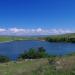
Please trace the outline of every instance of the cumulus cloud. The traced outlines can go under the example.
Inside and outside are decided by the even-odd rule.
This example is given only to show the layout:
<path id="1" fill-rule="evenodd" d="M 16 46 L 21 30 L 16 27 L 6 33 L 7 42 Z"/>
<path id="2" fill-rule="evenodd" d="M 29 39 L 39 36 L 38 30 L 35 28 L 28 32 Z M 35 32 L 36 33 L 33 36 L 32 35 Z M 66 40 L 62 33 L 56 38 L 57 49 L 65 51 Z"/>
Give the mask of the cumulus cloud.
<path id="1" fill-rule="evenodd" d="M 69 30 L 65 29 L 67 30 L 63 29 L 52 29 L 51 32 L 55 34 L 62 34 L 69 33 L 73 33 L 75 31 Z"/>
<path id="2" fill-rule="evenodd" d="M 6 29 L 2 28 L 0 28 L 0 32 L 3 32 L 8 31 Z"/>
<path id="3" fill-rule="evenodd" d="M 12 28 L 8 29 L 9 31 L 14 33 L 25 32 L 25 29 L 21 29 L 15 28 Z"/>
<path id="4" fill-rule="evenodd" d="M 56 34 L 62 34 L 69 33 L 73 33 L 75 31 L 69 30 L 65 29 L 67 30 L 61 29 L 53 29 L 52 32 L 54 32 Z"/>
<path id="5" fill-rule="evenodd" d="M 0 35 L 46 35 L 59 34 L 72 33 L 74 33 L 74 31 L 65 29 L 41 29 L 43 28 L 30 29 L 18 28 L 14 27 L 16 28 L 10 28 L 6 29 L 4 28 L 0 28 Z"/>
<path id="6" fill-rule="evenodd" d="M 37 32 L 42 32 L 44 30 L 41 28 L 36 29 Z"/>

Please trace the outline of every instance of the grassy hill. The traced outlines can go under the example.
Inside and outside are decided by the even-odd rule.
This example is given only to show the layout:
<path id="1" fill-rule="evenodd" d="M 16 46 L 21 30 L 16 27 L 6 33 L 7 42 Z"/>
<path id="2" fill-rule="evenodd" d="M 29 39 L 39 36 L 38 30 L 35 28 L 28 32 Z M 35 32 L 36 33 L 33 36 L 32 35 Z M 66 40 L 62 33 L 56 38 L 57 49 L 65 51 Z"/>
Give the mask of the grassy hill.
<path id="1" fill-rule="evenodd" d="M 47 41 L 52 42 L 70 42 L 75 43 L 75 33 L 69 33 L 71 34 L 66 34 L 58 35 L 54 35 L 43 38 L 44 39 Z"/>

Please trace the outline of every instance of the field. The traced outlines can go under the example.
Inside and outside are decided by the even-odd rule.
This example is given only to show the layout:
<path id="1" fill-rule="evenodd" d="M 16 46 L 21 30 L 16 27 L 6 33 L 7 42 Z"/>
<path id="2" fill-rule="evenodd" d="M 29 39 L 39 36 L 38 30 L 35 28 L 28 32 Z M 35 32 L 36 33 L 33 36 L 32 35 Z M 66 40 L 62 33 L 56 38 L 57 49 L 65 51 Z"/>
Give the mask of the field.
<path id="1" fill-rule="evenodd" d="M 29 59 L 18 61 L 11 61 L 7 63 L 1 63 L 0 66 L 0 75 L 75 75 L 75 56 L 66 56 L 62 57 L 58 57 L 56 58 L 54 63 L 50 63 L 49 61 L 50 60 L 46 58 L 42 59 L 35 59 L 27 60 Z"/>
<path id="2" fill-rule="evenodd" d="M 15 36 L 0 36 L 0 42 L 5 42 L 12 41 L 25 40 L 32 40 L 36 38 L 34 37 L 27 37 Z"/>
<path id="3" fill-rule="evenodd" d="M 44 40 L 43 41 L 56 42 L 75 42 L 75 33 L 69 33 L 71 34 L 66 34 L 58 35 L 54 35 L 42 36 L 43 35 L 39 36 L 0 36 L 0 42 L 5 42 L 12 41 L 25 40 L 42 40 L 40 41 Z"/>

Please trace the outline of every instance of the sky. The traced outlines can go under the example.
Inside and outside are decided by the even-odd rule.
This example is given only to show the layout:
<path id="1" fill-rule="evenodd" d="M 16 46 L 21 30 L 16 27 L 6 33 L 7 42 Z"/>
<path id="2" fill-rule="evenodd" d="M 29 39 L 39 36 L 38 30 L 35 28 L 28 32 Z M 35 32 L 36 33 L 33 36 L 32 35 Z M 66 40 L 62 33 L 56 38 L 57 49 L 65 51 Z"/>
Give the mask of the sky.
<path id="1" fill-rule="evenodd" d="M 75 0 L 0 0 L 0 35 L 11 35 L 9 34 L 14 35 L 38 35 L 36 34 L 44 35 L 57 34 L 70 33 L 75 32 Z"/>

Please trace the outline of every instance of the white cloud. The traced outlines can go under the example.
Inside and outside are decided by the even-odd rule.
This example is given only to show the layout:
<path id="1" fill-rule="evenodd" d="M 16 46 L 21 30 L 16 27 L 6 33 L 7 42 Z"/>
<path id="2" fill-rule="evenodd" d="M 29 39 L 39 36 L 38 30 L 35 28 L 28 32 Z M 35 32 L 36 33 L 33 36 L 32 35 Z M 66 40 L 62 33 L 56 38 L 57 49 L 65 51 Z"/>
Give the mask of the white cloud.
<path id="1" fill-rule="evenodd" d="M 52 29 L 51 32 L 55 34 L 62 34 L 69 33 L 73 33 L 75 31 L 69 30 L 65 29 L 67 30 L 63 29 Z"/>
<path id="2" fill-rule="evenodd" d="M 38 32 L 42 32 L 43 31 L 42 28 L 37 28 L 36 31 Z"/>
<path id="3" fill-rule="evenodd" d="M 41 29 L 43 28 L 30 29 L 18 28 L 14 27 L 16 28 L 10 28 L 6 29 L 4 28 L 0 28 L 0 35 L 46 35 L 59 34 L 70 33 L 74 33 L 75 31 L 70 30 L 66 29 Z"/>
<path id="4" fill-rule="evenodd" d="M 51 29 L 50 32 L 54 34 L 58 34 L 59 32 L 59 30 L 55 29 Z"/>
<path id="5" fill-rule="evenodd" d="M 9 31 L 14 33 L 25 32 L 25 29 L 21 29 L 15 28 L 12 28 L 8 29 Z"/>
<path id="6" fill-rule="evenodd" d="M 2 28 L 0 28 L 0 32 L 3 32 L 8 31 L 6 29 Z"/>

